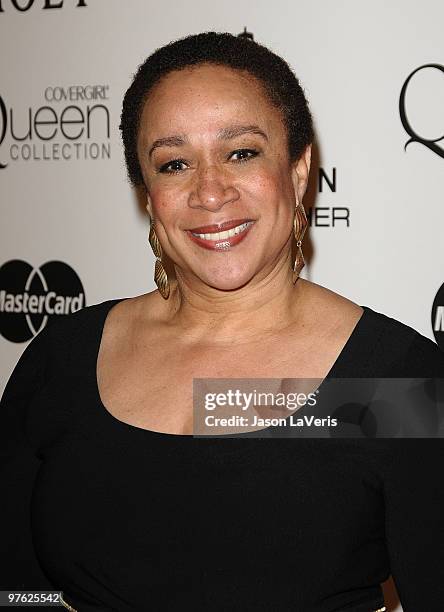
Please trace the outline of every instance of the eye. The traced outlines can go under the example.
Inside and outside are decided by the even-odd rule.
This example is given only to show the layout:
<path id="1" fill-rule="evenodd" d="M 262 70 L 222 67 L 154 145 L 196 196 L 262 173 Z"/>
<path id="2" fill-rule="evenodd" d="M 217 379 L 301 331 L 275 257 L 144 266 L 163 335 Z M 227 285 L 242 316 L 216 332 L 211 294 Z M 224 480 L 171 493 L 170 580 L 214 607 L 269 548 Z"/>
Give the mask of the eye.
<path id="1" fill-rule="evenodd" d="M 239 163 L 240 163 L 248 161 L 252 159 L 258 155 L 259 154 L 257 150 L 251 149 L 241 149 L 234 151 L 230 156 L 231 159 L 233 156 L 237 156 L 237 158 L 232 160 Z"/>
<path id="2" fill-rule="evenodd" d="M 185 169 L 181 167 L 187 163 L 181 159 L 176 159 L 168 162 L 164 164 L 159 168 L 158 172 L 162 173 L 171 174 L 175 174 L 179 173 Z"/>

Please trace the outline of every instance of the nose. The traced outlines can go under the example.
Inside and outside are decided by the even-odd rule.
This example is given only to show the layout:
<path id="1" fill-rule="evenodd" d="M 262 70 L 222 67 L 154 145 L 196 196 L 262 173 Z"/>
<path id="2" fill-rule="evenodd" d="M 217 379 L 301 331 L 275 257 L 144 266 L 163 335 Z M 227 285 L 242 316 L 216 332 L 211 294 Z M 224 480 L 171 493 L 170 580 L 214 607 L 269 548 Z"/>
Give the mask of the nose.
<path id="1" fill-rule="evenodd" d="M 220 210 L 224 205 L 237 200 L 240 198 L 239 191 L 233 186 L 229 177 L 220 169 L 215 166 L 209 166 L 196 172 L 195 179 L 190 192 L 189 199 L 189 206 L 192 208 L 198 208 L 214 212 Z"/>

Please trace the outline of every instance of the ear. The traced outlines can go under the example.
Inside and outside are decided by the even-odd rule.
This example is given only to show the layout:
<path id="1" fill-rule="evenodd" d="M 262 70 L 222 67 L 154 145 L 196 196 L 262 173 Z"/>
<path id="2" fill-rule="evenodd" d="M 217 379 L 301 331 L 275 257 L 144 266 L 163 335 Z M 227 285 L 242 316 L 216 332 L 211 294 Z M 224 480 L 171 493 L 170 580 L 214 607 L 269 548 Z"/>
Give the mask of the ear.
<path id="1" fill-rule="evenodd" d="M 297 203 L 302 201 L 308 185 L 308 180 L 311 162 L 311 155 L 312 145 L 308 144 L 298 159 L 292 163 L 292 180 Z"/>

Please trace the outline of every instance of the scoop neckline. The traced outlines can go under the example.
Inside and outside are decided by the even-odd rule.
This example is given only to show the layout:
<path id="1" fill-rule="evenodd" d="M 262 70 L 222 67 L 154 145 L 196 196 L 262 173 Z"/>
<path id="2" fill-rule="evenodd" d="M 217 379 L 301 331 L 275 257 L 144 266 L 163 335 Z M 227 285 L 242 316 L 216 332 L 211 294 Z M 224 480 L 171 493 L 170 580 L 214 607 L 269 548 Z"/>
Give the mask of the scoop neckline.
<path id="1" fill-rule="evenodd" d="M 97 334 L 92 357 L 92 363 L 91 374 L 93 391 L 98 405 L 100 415 L 107 421 L 117 428 L 140 432 L 138 435 L 148 436 L 160 438 L 179 439 L 181 440 L 188 439 L 212 440 L 217 439 L 260 439 L 260 435 L 257 436 L 247 435 L 262 432 L 267 432 L 273 430 L 271 426 L 251 432 L 247 432 L 237 435 L 230 434 L 226 435 L 202 436 L 191 434 L 179 434 L 157 431 L 130 424 L 115 417 L 108 409 L 102 400 L 99 389 L 97 373 L 98 358 L 102 341 L 106 321 L 113 307 L 119 303 L 131 298 L 122 298 L 110 299 L 95 305 L 99 310 L 100 317 L 97 329 Z M 341 351 L 328 372 L 316 390 L 318 393 L 326 382 L 331 379 L 343 357 L 344 353 L 348 351 L 351 343 L 359 332 L 362 325 L 363 321 L 371 311 L 369 307 L 360 305 L 363 311 Z M 304 409 L 303 405 L 300 410 Z"/>

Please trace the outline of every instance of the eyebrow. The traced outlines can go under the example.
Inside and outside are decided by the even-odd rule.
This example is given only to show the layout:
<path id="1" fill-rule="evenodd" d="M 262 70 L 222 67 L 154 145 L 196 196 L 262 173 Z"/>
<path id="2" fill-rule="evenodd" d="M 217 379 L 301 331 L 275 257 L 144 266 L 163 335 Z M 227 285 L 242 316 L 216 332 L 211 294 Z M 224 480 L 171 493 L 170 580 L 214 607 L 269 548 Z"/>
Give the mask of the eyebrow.
<path id="1" fill-rule="evenodd" d="M 268 137 L 265 132 L 255 125 L 234 125 L 222 129 L 218 132 L 217 137 L 218 140 L 229 140 L 247 133 L 252 133 L 260 135 L 268 142 Z M 184 135 L 174 135 L 167 137 L 158 139 L 154 141 L 149 150 L 149 156 L 150 158 L 155 149 L 161 147 L 172 147 L 181 146 L 187 143 L 189 139 Z"/>
<path id="2" fill-rule="evenodd" d="M 254 125 L 235 125 L 224 128 L 217 133 L 217 138 L 221 140 L 228 140 L 247 133 L 253 133 L 261 135 L 268 142 L 268 136 L 258 126 Z"/>

